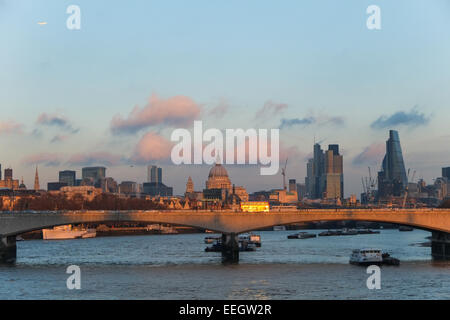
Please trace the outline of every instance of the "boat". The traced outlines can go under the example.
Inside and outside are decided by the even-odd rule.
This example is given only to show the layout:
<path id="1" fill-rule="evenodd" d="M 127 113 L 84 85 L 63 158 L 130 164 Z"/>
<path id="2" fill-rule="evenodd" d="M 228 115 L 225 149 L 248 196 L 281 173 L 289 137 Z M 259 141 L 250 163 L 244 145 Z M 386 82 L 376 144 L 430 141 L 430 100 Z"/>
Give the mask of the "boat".
<path id="1" fill-rule="evenodd" d="M 357 232 L 359 234 L 380 234 L 380 231 L 374 231 L 370 229 L 358 229 Z"/>
<path id="2" fill-rule="evenodd" d="M 344 228 L 340 234 L 341 235 L 345 235 L 343 236 L 350 235 L 357 235 L 358 233 L 358 231 L 354 229 L 352 229 Z"/>
<path id="3" fill-rule="evenodd" d="M 216 241 L 220 239 L 222 237 L 205 237 L 204 242 L 207 244 L 215 243 L 213 242 Z"/>
<path id="4" fill-rule="evenodd" d="M 239 236 L 239 240 L 240 242 L 245 241 L 251 244 L 253 244 L 257 247 L 261 247 L 261 236 L 253 233 L 250 233 L 246 234 Z"/>
<path id="5" fill-rule="evenodd" d="M 257 244 L 256 246 L 256 244 L 252 242 L 247 242 L 249 241 L 243 239 L 238 241 L 239 249 L 239 251 L 243 252 L 244 251 L 256 251 Z M 222 242 L 221 238 L 218 238 L 215 243 L 211 246 L 205 248 L 205 252 L 222 252 L 223 248 Z"/>
<path id="6" fill-rule="evenodd" d="M 412 231 L 415 230 L 411 227 L 407 226 L 400 226 L 398 230 L 402 232 L 408 231 Z"/>
<path id="7" fill-rule="evenodd" d="M 73 228 L 72 225 L 65 225 L 61 226 L 57 226 L 52 229 L 42 229 L 43 235 L 43 240 L 60 240 L 73 239 L 88 238 L 92 238 L 96 237 L 96 229 L 77 228 Z"/>
<path id="8" fill-rule="evenodd" d="M 391 257 L 389 253 L 382 253 L 383 264 L 397 266 L 401 265 L 400 264 L 400 260 L 393 257 Z"/>
<path id="9" fill-rule="evenodd" d="M 384 253 L 379 249 L 372 249 L 356 249 L 352 251 L 349 262 L 350 264 L 366 266 L 371 265 L 387 265 L 400 266 L 400 260 L 393 257 L 391 257 L 389 253 Z"/>
<path id="10" fill-rule="evenodd" d="M 289 239 L 303 239 L 314 238 L 318 235 L 314 234 L 305 232 L 300 232 L 295 234 L 289 235 L 286 237 Z"/>
<path id="11" fill-rule="evenodd" d="M 368 265 L 381 265 L 383 262 L 382 253 L 381 249 L 356 249 L 352 251 L 349 262 L 350 264 L 367 266 Z"/>
<path id="12" fill-rule="evenodd" d="M 342 232 L 340 231 L 326 230 L 328 231 L 324 231 L 320 233 L 319 232 L 319 236 L 336 236 L 341 235 Z"/>

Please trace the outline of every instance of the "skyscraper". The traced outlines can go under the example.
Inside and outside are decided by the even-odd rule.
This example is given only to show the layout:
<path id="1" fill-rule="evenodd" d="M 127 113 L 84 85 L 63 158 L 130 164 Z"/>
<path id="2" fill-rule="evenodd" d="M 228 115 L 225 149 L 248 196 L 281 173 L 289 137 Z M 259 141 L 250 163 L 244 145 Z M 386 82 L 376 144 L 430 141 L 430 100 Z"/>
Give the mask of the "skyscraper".
<path id="1" fill-rule="evenodd" d="M 100 187 L 101 182 L 106 176 L 106 168 L 104 167 L 86 167 L 82 168 L 82 178 L 83 180 L 87 179 L 91 180 L 95 187 Z"/>
<path id="2" fill-rule="evenodd" d="M 401 196 L 404 192 L 408 184 L 408 182 L 405 168 L 400 141 L 398 132 L 394 130 L 389 130 L 389 138 L 386 142 L 386 154 L 383 160 L 381 170 L 378 174 L 378 196 L 383 198 L 389 196 Z"/>
<path id="3" fill-rule="evenodd" d="M 339 153 L 339 146 L 336 144 L 329 145 L 328 150 L 324 152 L 321 148 L 319 144 L 314 144 L 314 157 L 308 160 L 307 167 L 307 176 L 305 179 L 306 191 L 310 199 L 318 199 L 322 198 L 327 199 L 334 199 L 343 198 L 344 194 L 343 171 L 343 157 Z"/>
<path id="4" fill-rule="evenodd" d="M 442 168 L 442 177 L 444 177 L 450 180 L 450 167 L 445 167 L 447 168 Z"/>
<path id="5" fill-rule="evenodd" d="M 156 167 L 158 166 L 148 166 L 148 181 L 151 182 L 162 183 L 162 168 Z"/>
<path id="6" fill-rule="evenodd" d="M 68 187 L 69 186 L 75 186 L 76 184 L 76 171 L 66 170 L 62 171 L 59 171 L 59 182 L 62 183 L 66 183 Z"/>

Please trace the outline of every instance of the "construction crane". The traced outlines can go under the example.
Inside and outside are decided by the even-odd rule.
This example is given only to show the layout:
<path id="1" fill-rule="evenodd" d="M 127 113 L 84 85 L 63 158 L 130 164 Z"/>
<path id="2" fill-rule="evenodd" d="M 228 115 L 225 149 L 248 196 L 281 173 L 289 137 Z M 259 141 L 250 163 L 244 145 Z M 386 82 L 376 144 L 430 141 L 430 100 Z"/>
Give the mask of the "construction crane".
<path id="1" fill-rule="evenodd" d="M 286 170 L 288 158 L 286 158 L 285 164 L 284 168 L 281 169 L 281 173 L 283 177 L 283 187 L 285 191 L 287 189 L 286 182 Z"/>

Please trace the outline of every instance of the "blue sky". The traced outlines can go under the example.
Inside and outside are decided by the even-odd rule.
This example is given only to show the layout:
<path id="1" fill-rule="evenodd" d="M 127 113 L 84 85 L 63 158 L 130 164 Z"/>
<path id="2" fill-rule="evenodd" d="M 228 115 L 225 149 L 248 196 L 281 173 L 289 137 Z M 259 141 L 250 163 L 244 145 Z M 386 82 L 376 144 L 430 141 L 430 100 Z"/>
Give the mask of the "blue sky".
<path id="1" fill-rule="evenodd" d="M 15 129 L 0 129 L 0 164 L 14 167 L 16 179 L 22 176 L 30 187 L 33 181 L 33 158 L 39 164 L 42 182 L 56 180 L 58 169 L 81 167 L 82 162 L 110 162 L 108 174 L 119 180 L 145 180 L 145 171 L 142 164 L 131 167 L 120 159 L 129 159 L 147 131 L 169 138 L 172 127 L 164 123 L 148 127 L 134 134 L 113 134 L 110 121 L 116 116 L 126 119 L 134 107 L 144 108 L 153 94 L 163 100 L 182 95 L 198 104 L 205 126 L 221 128 L 278 128 L 283 119 L 315 119 L 311 123 L 294 125 L 281 130 L 282 144 L 291 151 L 287 176 L 302 181 L 305 175 L 306 160 L 314 140 L 340 144 L 344 154 L 346 195 L 361 192 L 360 177 L 367 172 L 367 166 L 380 167 L 380 146 L 387 140 L 389 128 L 399 130 L 407 167 L 414 169 L 429 182 L 439 175 L 441 166 L 450 166 L 450 129 L 448 125 L 450 118 L 450 3 L 444 0 L 428 1 L 231 1 L 118 1 L 0 0 L 0 123 L 16 124 Z M 257 170 L 229 167 L 232 181 L 253 191 L 281 186 L 281 176 L 260 177 Z M 164 178 L 179 193 L 183 192 L 187 176 L 192 175 L 197 189 L 201 189 L 207 176 L 206 167 L 166 168 Z M 67 30 L 66 7 L 76 3 L 81 9 L 81 30 Z M 381 8 L 381 30 L 368 30 L 366 8 L 373 3 Z M 261 117 L 254 116 L 267 104 L 286 106 Z M 64 120 L 57 123 L 38 120 L 42 114 Z M 371 125 L 381 117 L 388 124 L 382 128 Z M 86 160 L 79 155 L 98 153 Z M 222 106 L 219 116 L 210 111 Z M 68 163 L 66 157 L 84 161 Z M 367 149 L 370 157 L 358 157 Z"/>

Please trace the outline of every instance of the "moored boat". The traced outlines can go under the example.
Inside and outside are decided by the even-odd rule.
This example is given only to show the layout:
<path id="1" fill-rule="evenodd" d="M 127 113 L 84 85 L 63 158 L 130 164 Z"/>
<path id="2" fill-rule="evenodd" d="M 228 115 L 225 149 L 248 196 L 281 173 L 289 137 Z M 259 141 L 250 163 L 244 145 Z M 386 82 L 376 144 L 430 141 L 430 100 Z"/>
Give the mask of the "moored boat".
<path id="1" fill-rule="evenodd" d="M 315 238 L 316 236 L 316 234 L 309 233 L 305 232 L 300 232 L 295 234 L 289 235 L 286 237 L 289 239 L 302 239 Z"/>
<path id="2" fill-rule="evenodd" d="M 70 239 L 91 238 L 96 237 L 96 229 L 77 228 L 73 228 L 72 225 L 64 225 L 62 226 L 58 226 L 51 229 L 43 229 L 42 231 L 44 240 L 66 240 Z"/>

